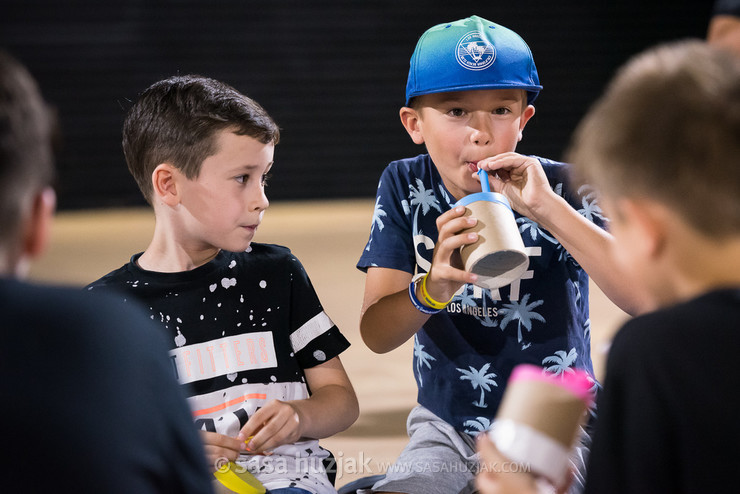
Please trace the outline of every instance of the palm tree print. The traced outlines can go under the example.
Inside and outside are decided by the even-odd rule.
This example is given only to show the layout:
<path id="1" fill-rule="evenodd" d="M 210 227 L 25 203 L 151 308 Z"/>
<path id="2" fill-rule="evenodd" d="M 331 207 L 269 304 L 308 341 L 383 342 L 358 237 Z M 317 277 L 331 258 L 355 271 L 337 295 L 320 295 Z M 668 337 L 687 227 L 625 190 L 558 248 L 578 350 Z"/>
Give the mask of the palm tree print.
<path id="1" fill-rule="evenodd" d="M 440 195 L 446 202 L 449 206 L 451 204 L 449 196 L 446 191 L 443 185 L 443 184 L 440 183 L 438 187 L 439 189 Z"/>
<path id="2" fill-rule="evenodd" d="M 459 295 L 460 299 L 461 306 L 474 306 L 476 303 L 473 292 L 473 285 L 467 284 L 463 286 L 463 289 Z"/>
<path id="3" fill-rule="evenodd" d="M 470 365 L 468 370 L 457 368 L 457 370 L 463 374 L 460 378 L 460 380 L 469 380 L 474 390 L 479 387 L 481 391 L 480 399 L 478 402 L 474 401 L 471 403 L 475 406 L 482 408 L 487 408 L 488 405 L 485 402 L 485 392 L 491 392 L 491 387 L 489 385 L 498 386 L 494 379 L 497 375 L 494 373 L 486 373 L 491 364 L 487 363 L 480 369 L 476 369 Z"/>
<path id="4" fill-rule="evenodd" d="M 487 327 L 495 327 L 498 325 L 498 321 L 489 315 L 488 307 L 489 303 L 495 304 L 490 296 L 490 291 L 486 290 L 482 297 L 482 302 L 483 312 L 484 316 L 475 316 L 482 326 Z"/>
<path id="5" fill-rule="evenodd" d="M 410 216 L 411 212 L 411 210 L 407 200 L 406 199 L 402 199 L 401 202 L 402 209 L 404 213 L 406 216 Z"/>
<path id="6" fill-rule="evenodd" d="M 488 418 L 484 417 L 476 417 L 476 419 L 466 420 L 463 424 L 464 428 L 465 426 L 464 432 L 470 435 L 474 435 L 481 432 L 488 430 L 490 426 L 491 422 Z"/>
<path id="7" fill-rule="evenodd" d="M 499 312 L 505 316 L 501 321 L 501 329 L 504 330 L 510 321 L 517 320 L 518 324 L 518 342 L 522 343 L 522 326 L 529 332 L 532 328 L 532 321 L 534 320 L 542 322 L 546 322 L 545 318 L 541 315 L 533 310 L 535 308 L 543 304 L 543 300 L 539 300 L 528 304 L 530 294 L 526 294 L 519 303 L 515 301 L 504 305 Z"/>
<path id="8" fill-rule="evenodd" d="M 377 197 L 375 205 L 374 210 L 371 227 L 371 234 L 374 229 L 377 225 L 379 231 L 383 231 L 384 225 L 382 218 L 387 216 L 387 213 L 383 210 L 383 206 L 380 202 L 381 197 Z"/>
<path id="9" fill-rule="evenodd" d="M 523 216 L 516 219 L 516 222 L 520 225 L 519 228 L 520 233 L 524 234 L 529 229 L 529 235 L 532 241 L 536 241 L 537 237 L 541 236 L 550 242 L 554 244 L 558 244 L 558 241 L 554 238 L 547 234 L 540 228 L 539 224 L 530 219 Z"/>
<path id="10" fill-rule="evenodd" d="M 384 227 L 383 219 L 382 218 L 387 216 L 387 213 L 383 210 L 383 206 L 380 202 L 381 197 L 377 197 L 374 209 L 371 226 L 371 234 L 369 239 L 365 248 L 366 252 L 370 250 L 373 237 L 372 234 L 377 226 L 378 230 L 382 231 Z"/>
<path id="11" fill-rule="evenodd" d="M 585 321 L 584 326 L 584 337 L 586 340 L 590 339 L 591 331 L 591 323 L 590 318 Z"/>
<path id="12" fill-rule="evenodd" d="M 591 222 L 598 218 L 603 221 L 608 221 L 602 213 L 604 213 L 596 201 L 596 193 L 589 185 L 583 185 L 578 190 L 578 194 L 581 195 L 581 200 L 582 208 L 577 211 Z"/>
<path id="13" fill-rule="evenodd" d="M 566 373 L 573 373 L 572 365 L 575 363 L 578 355 L 576 349 L 572 348 L 567 354 L 562 350 L 556 351 L 554 355 L 545 358 L 542 362 L 543 365 L 548 364 L 554 364 L 545 368 L 545 371 L 549 372 L 556 376 Z"/>
<path id="14" fill-rule="evenodd" d="M 416 187 L 409 183 L 410 195 L 410 206 L 420 206 L 422 210 L 422 214 L 426 215 L 432 207 L 441 213 L 442 211 L 438 201 L 434 196 L 433 190 L 428 190 L 426 189 L 422 180 L 417 178 L 416 181 Z"/>
<path id="15" fill-rule="evenodd" d="M 578 281 L 573 281 L 575 280 L 568 279 L 565 283 L 571 287 L 572 287 L 573 292 L 575 297 L 574 298 L 574 302 L 575 304 L 579 304 L 581 300 L 581 296 L 580 285 Z"/>
<path id="16" fill-rule="evenodd" d="M 416 360 L 417 374 L 419 382 L 419 388 L 423 387 L 423 383 L 421 371 L 422 371 L 422 366 L 426 365 L 427 368 L 431 370 L 431 366 L 430 361 L 434 361 L 437 359 L 432 356 L 423 350 L 424 345 L 420 344 L 418 340 L 418 335 L 415 335 L 414 340 L 414 356 Z"/>
<path id="17" fill-rule="evenodd" d="M 558 182 L 553 189 L 554 192 L 558 195 L 564 198 L 563 184 L 562 182 Z"/>

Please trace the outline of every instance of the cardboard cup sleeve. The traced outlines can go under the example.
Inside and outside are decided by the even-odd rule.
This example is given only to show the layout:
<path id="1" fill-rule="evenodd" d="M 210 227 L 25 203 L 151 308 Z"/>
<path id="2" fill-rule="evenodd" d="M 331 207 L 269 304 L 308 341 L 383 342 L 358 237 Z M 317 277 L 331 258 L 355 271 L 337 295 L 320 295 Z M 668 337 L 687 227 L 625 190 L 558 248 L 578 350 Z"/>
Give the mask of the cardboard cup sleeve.
<path id="1" fill-rule="evenodd" d="M 478 220 L 476 225 L 466 231 L 478 233 L 479 238 L 475 243 L 463 246 L 460 251 L 465 270 L 477 274 L 479 278 L 476 285 L 489 289 L 495 289 L 509 284 L 520 277 L 528 269 L 529 261 L 513 212 L 507 199 L 501 194 L 493 192 L 483 192 L 468 195 L 454 205 L 464 205 L 466 209 L 465 215 L 474 217 Z"/>
<path id="2" fill-rule="evenodd" d="M 544 476 L 555 486 L 565 485 L 569 472 L 569 454 L 576 440 L 587 409 L 593 403 L 592 380 L 585 371 L 572 369 L 557 376 L 546 373 L 541 367 L 522 363 L 514 369 L 492 427 L 489 436 L 501 453 L 513 461 L 529 466 L 532 472 Z"/>

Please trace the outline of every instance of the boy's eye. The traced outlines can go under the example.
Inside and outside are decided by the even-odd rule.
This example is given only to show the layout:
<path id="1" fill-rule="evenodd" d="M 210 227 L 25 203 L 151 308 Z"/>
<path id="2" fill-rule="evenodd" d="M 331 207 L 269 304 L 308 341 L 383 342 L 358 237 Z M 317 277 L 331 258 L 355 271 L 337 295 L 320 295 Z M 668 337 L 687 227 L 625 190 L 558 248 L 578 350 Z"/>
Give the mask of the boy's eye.
<path id="1" fill-rule="evenodd" d="M 268 181 L 272 176 L 270 173 L 266 173 L 262 175 L 262 179 L 261 182 L 262 186 L 266 186 Z"/>
<path id="2" fill-rule="evenodd" d="M 240 184 L 246 183 L 249 177 L 248 175 L 240 175 L 235 177 L 235 180 Z"/>
<path id="3" fill-rule="evenodd" d="M 511 111 L 509 108 L 505 107 L 501 107 L 496 109 L 492 112 L 496 115 L 505 115 L 511 113 Z"/>
<path id="4" fill-rule="evenodd" d="M 449 109 L 448 114 L 454 117 L 460 117 L 464 115 L 465 111 L 461 108 L 454 108 L 450 110 Z"/>

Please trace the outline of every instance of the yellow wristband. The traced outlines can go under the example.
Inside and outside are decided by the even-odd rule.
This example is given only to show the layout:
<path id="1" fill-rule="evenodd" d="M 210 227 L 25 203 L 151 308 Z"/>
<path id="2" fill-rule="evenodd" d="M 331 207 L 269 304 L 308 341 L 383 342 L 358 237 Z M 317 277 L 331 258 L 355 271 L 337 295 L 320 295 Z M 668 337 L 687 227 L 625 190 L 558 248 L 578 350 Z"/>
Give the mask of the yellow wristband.
<path id="1" fill-rule="evenodd" d="M 448 302 L 440 302 L 431 297 L 428 292 L 426 286 L 426 282 L 428 275 L 428 273 L 423 276 L 421 284 L 420 283 L 422 300 L 425 304 L 434 309 L 440 310 L 445 308 L 452 301 L 452 297 Z"/>

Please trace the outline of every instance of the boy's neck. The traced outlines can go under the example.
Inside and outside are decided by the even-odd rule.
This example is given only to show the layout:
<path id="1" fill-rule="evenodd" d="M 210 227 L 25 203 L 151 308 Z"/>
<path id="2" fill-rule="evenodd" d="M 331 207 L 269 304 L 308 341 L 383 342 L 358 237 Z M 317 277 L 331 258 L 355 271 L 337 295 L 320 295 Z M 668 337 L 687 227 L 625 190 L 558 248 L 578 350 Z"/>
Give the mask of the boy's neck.
<path id="1" fill-rule="evenodd" d="M 193 270 L 209 262 L 217 256 L 221 249 L 213 249 L 202 251 L 192 252 L 188 252 L 184 250 L 176 251 L 172 251 L 162 250 L 150 245 L 136 261 L 137 265 L 144 270 L 158 272 L 181 272 Z"/>
<path id="2" fill-rule="evenodd" d="M 9 252 L 7 249 L 0 249 L 0 277 L 22 279 L 26 279 L 30 270 L 31 259 L 27 256 Z"/>
<path id="3" fill-rule="evenodd" d="M 705 237 L 688 239 L 675 250 L 672 264 L 673 268 L 665 281 L 665 292 L 671 300 L 665 300 L 663 305 L 690 299 L 711 291 L 724 288 L 740 287 L 740 236 L 734 236 L 726 240 L 709 239 Z"/>
<path id="4" fill-rule="evenodd" d="M 157 223 L 155 227 L 155 231 L 151 242 L 144 252 L 137 260 L 137 265 L 143 269 L 150 271 L 168 273 L 189 271 L 197 268 L 207 263 L 216 257 L 221 250 L 215 246 L 191 245 L 178 239 L 168 232 L 162 232 L 161 223 Z"/>
<path id="5" fill-rule="evenodd" d="M 139 267 L 148 271 L 170 273 L 190 271 L 204 265 L 216 257 L 221 250 L 217 247 L 199 240 L 188 234 L 186 229 L 177 216 L 171 209 L 155 204 L 155 219 L 153 236 L 149 245 L 136 262 Z"/>

